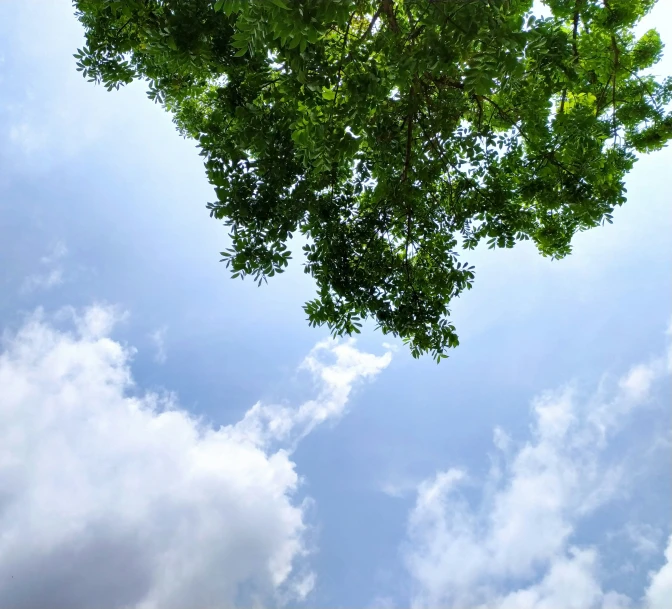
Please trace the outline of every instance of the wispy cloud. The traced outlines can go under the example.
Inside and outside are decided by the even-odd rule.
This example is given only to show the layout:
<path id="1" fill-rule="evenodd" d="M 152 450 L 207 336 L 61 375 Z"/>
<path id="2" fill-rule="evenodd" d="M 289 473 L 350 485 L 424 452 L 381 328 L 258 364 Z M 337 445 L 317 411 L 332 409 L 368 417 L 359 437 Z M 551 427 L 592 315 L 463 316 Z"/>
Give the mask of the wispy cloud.
<path id="1" fill-rule="evenodd" d="M 89 82 L 88 92 L 80 73 L 73 69 L 72 53 L 82 44 L 82 31 L 74 16 L 71 8 L 55 0 L 29 0 L 19 3 L 0 3 L 0 19 L 3 23 L 3 46 L 8 52 L 2 69 L 12 86 L 5 87 L 3 99 L 3 115 L 0 121 L 0 152 L 6 164 L 12 164 L 13 168 L 32 164 L 37 170 L 74 155 L 95 141 L 107 123 L 107 117 L 117 115 L 115 108 L 110 105 L 108 116 L 96 105 L 96 92 Z M 20 79 L 20 74 L 26 70 L 33 75 L 32 79 Z"/>
<path id="2" fill-rule="evenodd" d="M 7 337 L 0 358 L 0 476 L 2 491 L 0 517 L 0 605 L 4 607 L 135 607 L 139 609 L 231 606 L 237 601 L 250 604 L 266 597 L 292 601 L 308 595 L 316 580 L 307 563 L 308 499 L 298 497 L 300 480 L 291 457 L 291 445 L 321 422 L 342 415 L 354 385 L 377 374 L 389 363 L 389 355 L 375 356 L 359 352 L 352 343 L 321 343 L 302 363 L 316 382 L 317 396 L 295 408 L 257 404 L 236 424 L 213 428 L 182 410 L 174 397 L 128 391 L 134 384 L 129 366 L 131 351 L 109 336 L 119 314 L 108 307 L 92 307 L 75 316 L 72 331 L 60 331 L 38 314 L 13 336 Z"/>
<path id="3" fill-rule="evenodd" d="M 58 242 L 49 253 L 40 259 L 40 263 L 44 269 L 40 272 L 30 275 L 24 279 L 20 291 L 25 294 L 39 290 L 48 290 L 62 284 L 64 271 L 62 265 L 62 260 L 67 254 L 67 248 L 62 242 Z"/>
<path id="4" fill-rule="evenodd" d="M 58 263 L 61 259 L 67 255 L 68 251 L 67 247 L 63 242 L 59 241 L 55 245 L 49 253 L 41 258 L 40 261 L 43 264 L 48 265 L 52 265 Z"/>
<path id="5" fill-rule="evenodd" d="M 44 132 L 37 130 L 34 125 L 27 122 L 20 122 L 10 126 L 8 133 L 8 139 L 15 149 L 20 150 L 24 155 L 29 156 L 45 148 L 47 138 Z"/>
<path id="6" fill-rule="evenodd" d="M 259 442 L 280 441 L 288 443 L 295 443 L 309 433 L 318 425 L 329 419 L 336 419 L 344 414 L 354 381 L 375 376 L 390 363 L 392 355 L 388 350 L 382 357 L 364 353 L 355 348 L 355 343 L 353 338 L 342 342 L 327 340 L 317 344 L 302 363 L 301 368 L 310 372 L 315 379 L 319 381 L 321 388 L 316 398 L 305 402 L 296 408 L 258 403 L 249 409 L 238 425 L 239 429 L 250 437 L 257 438 Z"/>
<path id="7" fill-rule="evenodd" d="M 164 326 L 156 330 L 149 334 L 149 337 L 155 349 L 154 359 L 157 363 L 162 364 L 166 362 L 167 358 L 166 341 L 167 327 Z"/>
<path id="8" fill-rule="evenodd" d="M 606 537 L 607 541 L 624 541 L 633 552 L 632 558 L 636 559 L 640 558 L 646 560 L 655 559 L 661 555 L 665 541 L 665 533 L 662 528 L 653 525 L 645 522 L 629 521 L 619 529 L 607 532 Z M 620 566 L 620 572 L 629 573 L 635 572 L 636 568 L 633 562 L 629 561 Z"/>
<path id="9" fill-rule="evenodd" d="M 658 358 L 634 367 L 613 387 L 609 398 L 604 386 L 593 399 L 581 400 L 571 388 L 545 394 L 533 402 L 531 439 L 517 448 L 503 430 L 495 429 L 493 464 L 477 506 L 469 502 L 461 490 L 470 475 L 464 470 L 451 467 L 420 483 L 415 505 L 409 516 L 407 541 L 404 547 L 405 562 L 417 589 L 412 603 L 417 607 L 497 607 L 504 609 L 626 607 L 633 601 L 612 591 L 603 590 L 600 581 L 600 555 L 595 547 L 577 547 L 572 535 L 583 518 L 619 496 L 626 481 L 623 464 L 607 457 L 606 447 L 629 419 L 629 415 L 649 400 L 653 384 L 666 374 L 665 358 Z M 669 565 L 653 576 L 649 594 L 651 607 L 661 607 L 655 599 L 664 598 L 658 591 L 670 585 Z M 651 539 L 639 531 L 639 546 L 650 549 Z"/>
<path id="10" fill-rule="evenodd" d="M 47 290 L 62 284 L 63 282 L 63 270 L 59 268 L 43 273 L 39 273 L 28 276 L 24 281 L 21 287 L 21 293 L 29 293 L 38 290 Z"/>
<path id="11" fill-rule="evenodd" d="M 413 481 L 409 478 L 391 478 L 381 484 L 379 488 L 381 492 L 390 497 L 397 498 L 403 498 L 416 491 L 418 485 L 417 481 Z"/>

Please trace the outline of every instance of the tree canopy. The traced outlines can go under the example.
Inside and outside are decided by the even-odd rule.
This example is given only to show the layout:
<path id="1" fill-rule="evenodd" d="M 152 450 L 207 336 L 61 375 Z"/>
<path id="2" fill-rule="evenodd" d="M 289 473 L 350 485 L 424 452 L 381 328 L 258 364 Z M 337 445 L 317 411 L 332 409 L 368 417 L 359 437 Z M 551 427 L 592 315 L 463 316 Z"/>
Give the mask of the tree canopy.
<path id="1" fill-rule="evenodd" d="M 260 283 L 287 268 L 290 258 L 288 242 L 296 232 L 305 235 L 305 270 L 317 281 L 317 297 L 304 305 L 311 325 L 327 324 L 335 335 L 357 333 L 364 319 L 373 318 L 383 332 L 401 336 L 416 357 L 428 351 L 438 360 L 459 342 L 448 311 L 452 299 L 473 285 L 474 271 L 458 254 L 485 240 L 491 248 L 511 247 L 520 240 L 532 240 L 543 255 L 560 258 L 570 253 L 573 234 L 611 221 L 614 208 L 625 201 L 624 178 L 639 154 L 659 149 L 672 137 L 672 78 L 658 79 L 647 70 L 660 59 L 663 45 L 655 29 L 635 37 L 634 28 L 656 0 L 512 0 L 74 0 L 77 14 L 86 31 L 86 45 L 75 54 L 84 77 L 113 89 L 139 78 L 148 82 L 149 97 L 170 111 L 181 134 L 196 139 L 217 198 L 206 207 L 230 229 L 231 247 L 221 254 L 235 277 L 251 276 Z"/>

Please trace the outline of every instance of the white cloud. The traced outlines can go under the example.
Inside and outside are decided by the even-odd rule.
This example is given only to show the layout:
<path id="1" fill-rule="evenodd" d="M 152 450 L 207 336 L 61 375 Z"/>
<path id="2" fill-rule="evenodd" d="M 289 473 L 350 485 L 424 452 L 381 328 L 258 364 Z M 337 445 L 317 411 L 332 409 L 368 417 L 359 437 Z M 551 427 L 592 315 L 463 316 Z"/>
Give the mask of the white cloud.
<path id="1" fill-rule="evenodd" d="M 560 556 L 552 562 L 547 572 L 539 583 L 511 593 L 500 599 L 497 605 L 498 609 L 585 609 L 591 607 L 603 607 L 607 609 L 616 609 L 630 607 L 630 601 L 627 597 L 613 592 L 603 593 L 597 579 L 598 558 L 595 549 L 584 549 L 570 548 L 566 555 Z"/>
<path id="2" fill-rule="evenodd" d="M 29 80 L 15 77 L 0 97 L 3 119 L 0 123 L 0 149 L 4 139 L 6 146 L 4 162 L 15 164 L 27 161 L 40 166 L 49 165 L 55 160 L 71 157 L 84 149 L 99 137 L 108 121 L 96 99 L 95 87 L 88 82 L 90 92 L 84 88 L 85 81 L 76 70 L 72 55 L 83 42 L 82 29 L 77 22 L 72 6 L 53 0 L 29 0 L 19 3 L 0 2 L 0 33 L 7 56 L 3 70 L 9 78 L 27 70 L 34 76 Z M 109 108 L 111 115 L 115 116 L 115 108 Z"/>
<path id="3" fill-rule="evenodd" d="M 42 272 L 36 273 L 26 277 L 21 286 L 21 292 L 25 294 L 38 290 L 47 290 L 62 284 L 63 282 L 63 270 L 61 262 L 63 258 L 67 255 L 67 247 L 61 242 L 59 242 L 53 247 L 51 252 L 40 259 L 40 264 L 47 268 Z"/>
<path id="4" fill-rule="evenodd" d="M 73 54 L 84 45 L 84 31 L 74 14 L 72 3 L 59 0 L 24 0 L 20 2 L 0 2 L 0 50 L 6 54 L 2 71 L 7 84 L 0 93 L 0 155 L 5 167 L 11 167 L 12 171 L 44 171 L 62 163 L 83 162 L 82 155 L 96 144 L 107 146 L 118 144 L 119 130 L 126 127 L 159 140 L 157 154 L 164 148 L 167 134 L 174 138 L 174 127 L 162 108 L 147 101 L 145 83 L 137 83 L 110 93 L 103 87 L 86 81 L 77 70 Z"/>
<path id="5" fill-rule="evenodd" d="M 404 558 L 416 588 L 413 603 L 416 607 L 498 607 L 502 609 L 532 609 L 626 607 L 632 602 L 624 596 L 603 590 L 600 583 L 599 555 L 595 548 L 581 548 L 572 546 L 572 536 L 580 520 L 600 506 L 618 497 L 626 485 L 621 464 L 610 462 L 605 455 L 609 439 L 626 423 L 628 414 L 649 401 L 652 384 L 666 372 L 661 358 L 647 364 L 634 367 L 617 384 L 611 399 L 604 399 L 604 391 L 586 403 L 579 400 L 572 388 L 546 394 L 533 402 L 531 439 L 518 449 L 512 448 L 512 440 L 499 428 L 495 428 L 494 443 L 497 450 L 479 503 L 475 505 L 460 492 L 467 477 L 466 472 L 453 468 L 438 473 L 418 486 L 416 503 L 409 516 L 407 542 L 404 548 Z M 659 591 L 670 584 L 664 568 L 651 580 L 650 598 L 664 598 Z"/>
<path id="6" fill-rule="evenodd" d="M 367 609 L 395 609 L 397 606 L 393 598 L 384 596 L 378 596 L 369 604 Z"/>
<path id="7" fill-rule="evenodd" d="M 35 126 L 26 122 L 21 123 L 10 125 L 8 136 L 9 142 L 13 145 L 15 150 L 18 149 L 26 155 L 31 155 L 45 148 L 47 138 L 44 132 L 36 130 Z"/>
<path id="8" fill-rule="evenodd" d="M 652 556 L 656 555 L 660 552 L 663 534 L 661 530 L 647 523 L 628 522 L 621 533 L 628 541 L 631 544 L 633 551 L 642 556 Z"/>
<path id="9" fill-rule="evenodd" d="M 76 317 L 73 331 L 59 330 L 37 313 L 15 336 L 6 337 L 0 360 L 0 576 L 0 607 L 134 607 L 138 609 L 247 605 L 270 599 L 290 601 L 308 595 L 316 580 L 305 561 L 308 501 L 296 497 L 300 482 L 287 445 L 324 420 L 342 414 L 354 383 L 376 374 L 389 362 L 389 355 L 378 357 L 358 352 L 352 344 L 320 344 L 303 363 L 317 381 L 318 397 L 294 409 L 255 405 L 240 423 L 215 429 L 181 410 L 173 398 L 135 391 L 128 361 L 132 352 L 108 336 L 119 315 L 111 308 L 93 307 Z"/>
<path id="10" fill-rule="evenodd" d="M 649 586 L 646 592 L 646 605 L 651 609 L 669 609 L 670 603 L 670 599 L 672 599 L 672 535 L 669 540 L 665 553 L 665 563 L 658 572 L 652 572 Z"/>
<path id="11" fill-rule="evenodd" d="M 413 481 L 410 477 L 395 477 L 389 479 L 381 484 L 379 488 L 380 491 L 390 497 L 395 498 L 403 498 L 413 493 L 417 490 L 418 485 L 417 481 Z"/>
<path id="12" fill-rule="evenodd" d="M 34 274 L 26 277 L 21 287 L 21 292 L 28 293 L 37 290 L 47 290 L 62 284 L 63 282 L 63 269 L 57 268 L 44 273 Z"/>
<path id="13" fill-rule="evenodd" d="M 648 364 L 640 364 L 633 367 L 625 377 L 621 380 L 619 384 L 622 390 L 628 393 L 633 400 L 640 401 L 647 398 L 654 380 L 659 376 L 658 368 L 660 363 L 656 362 L 656 365 Z"/>
<path id="14" fill-rule="evenodd" d="M 61 241 L 60 241 L 55 244 L 50 253 L 49 253 L 41 258 L 40 262 L 47 265 L 52 264 L 59 262 L 62 258 L 66 256 L 68 252 L 66 245 Z"/>
<path id="15" fill-rule="evenodd" d="M 297 409 L 281 405 L 269 405 L 257 403 L 248 411 L 237 426 L 249 436 L 257 438 L 259 442 L 278 440 L 285 442 L 294 442 L 308 434 L 315 426 L 327 420 L 340 417 L 344 413 L 354 380 L 375 376 L 391 362 L 391 355 L 389 351 L 380 357 L 358 351 L 354 346 L 354 340 L 350 339 L 340 343 L 333 343 L 330 339 L 317 344 L 303 362 L 301 368 L 307 370 L 321 382 L 321 389 L 316 399 L 305 402 Z M 325 364 L 322 357 L 333 354 L 335 361 L 330 364 Z"/>
<path id="16" fill-rule="evenodd" d="M 154 359 L 157 363 L 162 364 L 166 362 L 167 358 L 167 354 L 165 342 L 167 330 L 165 326 L 150 333 L 149 337 L 155 349 Z"/>

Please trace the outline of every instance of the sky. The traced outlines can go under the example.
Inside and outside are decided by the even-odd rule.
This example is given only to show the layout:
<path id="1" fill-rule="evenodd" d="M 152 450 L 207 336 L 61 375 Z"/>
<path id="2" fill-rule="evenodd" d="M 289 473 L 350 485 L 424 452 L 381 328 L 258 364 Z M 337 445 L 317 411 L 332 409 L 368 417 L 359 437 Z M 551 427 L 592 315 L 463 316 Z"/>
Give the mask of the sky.
<path id="1" fill-rule="evenodd" d="M 666 608 L 672 595 L 672 414 L 670 408 L 672 360 L 672 209 L 669 191 L 670 148 L 641 159 L 628 178 L 628 203 L 614 212 L 614 223 L 576 236 L 574 254 L 559 262 L 542 258 L 526 243 L 509 250 L 471 252 L 465 259 L 476 266 L 476 285 L 451 310 L 462 343 L 438 367 L 429 357 L 413 360 L 402 345 L 367 328 L 356 341 L 331 342 L 327 330 L 308 327 L 301 306 L 315 290 L 296 259 L 290 271 L 263 286 L 230 278 L 218 254 L 227 246 L 226 231 L 204 208 L 213 195 L 194 144 L 177 134 L 168 114 L 147 99 L 141 83 L 111 93 L 82 79 L 71 56 L 82 43 L 82 33 L 67 0 L 0 1 L 0 605 L 4 608 L 174 608 L 275 606 L 548 609 Z M 661 0 L 641 30 L 655 26 L 672 49 L 672 2 Z M 672 51 L 654 71 L 672 75 Z"/>

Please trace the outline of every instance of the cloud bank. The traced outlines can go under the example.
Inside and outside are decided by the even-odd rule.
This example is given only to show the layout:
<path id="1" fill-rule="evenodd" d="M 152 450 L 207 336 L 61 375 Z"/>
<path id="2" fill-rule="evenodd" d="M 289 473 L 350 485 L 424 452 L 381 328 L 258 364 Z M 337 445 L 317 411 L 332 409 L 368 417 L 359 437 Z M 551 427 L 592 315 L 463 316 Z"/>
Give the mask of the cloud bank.
<path id="1" fill-rule="evenodd" d="M 0 594 L 2 608 L 34 607 L 171 609 L 272 603 L 300 599 L 309 593 L 316 578 L 307 565 L 307 502 L 296 497 L 301 482 L 291 457 L 291 445 L 319 423 L 342 414 L 353 386 L 361 379 L 377 375 L 390 361 L 389 353 L 379 357 L 359 352 L 351 343 L 323 343 L 314 348 L 303 364 L 317 382 L 317 397 L 295 408 L 254 405 L 239 423 L 215 429 L 180 409 L 175 397 L 140 392 L 134 386 L 129 366 L 132 350 L 109 337 L 119 314 L 107 307 L 93 307 L 71 317 L 71 330 L 61 330 L 37 313 L 14 335 L 5 335 L 0 361 Z"/>

